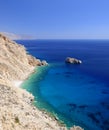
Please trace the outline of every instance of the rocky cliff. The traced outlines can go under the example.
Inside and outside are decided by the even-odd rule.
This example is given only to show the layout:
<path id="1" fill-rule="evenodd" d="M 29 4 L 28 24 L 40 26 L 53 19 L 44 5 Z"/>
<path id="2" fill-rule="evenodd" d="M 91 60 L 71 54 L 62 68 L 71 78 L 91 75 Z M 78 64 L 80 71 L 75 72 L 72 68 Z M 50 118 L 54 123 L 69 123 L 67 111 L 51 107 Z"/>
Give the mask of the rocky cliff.
<path id="1" fill-rule="evenodd" d="M 1 34 L 0 35 L 0 130 L 57 130 L 61 129 L 61 127 L 58 122 L 54 119 L 50 117 L 45 113 L 39 110 L 32 105 L 32 100 L 33 102 L 34 98 L 31 94 L 26 91 L 14 86 L 14 82 L 16 81 L 23 80 L 28 77 L 29 74 L 33 72 L 35 66 L 39 65 L 43 65 L 48 64 L 44 61 L 41 62 L 41 61 L 32 56 L 27 54 L 26 51 L 25 47 L 10 40 L 6 37 Z M 72 130 L 80 129 L 80 127 L 74 127 L 76 128 L 72 128 Z"/>

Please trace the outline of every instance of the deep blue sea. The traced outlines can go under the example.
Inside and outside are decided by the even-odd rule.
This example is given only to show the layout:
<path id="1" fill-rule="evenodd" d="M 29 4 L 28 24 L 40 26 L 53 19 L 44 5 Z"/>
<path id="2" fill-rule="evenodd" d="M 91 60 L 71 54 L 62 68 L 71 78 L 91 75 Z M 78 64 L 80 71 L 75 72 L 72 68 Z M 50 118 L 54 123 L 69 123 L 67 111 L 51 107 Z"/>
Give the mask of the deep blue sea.
<path id="1" fill-rule="evenodd" d="M 39 108 L 46 109 L 54 114 L 65 123 L 68 125 L 66 126 L 78 125 L 82 127 L 86 130 L 109 130 L 109 40 L 27 40 L 23 41 L 16 41 L 22 44 L 26 47 L 28 52 L 37 58 L 44 59 L 50 64 L 46 67 L 38 67 L 37 72 L 32 75 L 24 84 L 23 87 L 33 94 L 35 97 L 36 102 L 35 103 Z M 79 65 L 67 64 L 65 62 L 66 57 L 68 56 L 80 59 L 83 63 Z"/>

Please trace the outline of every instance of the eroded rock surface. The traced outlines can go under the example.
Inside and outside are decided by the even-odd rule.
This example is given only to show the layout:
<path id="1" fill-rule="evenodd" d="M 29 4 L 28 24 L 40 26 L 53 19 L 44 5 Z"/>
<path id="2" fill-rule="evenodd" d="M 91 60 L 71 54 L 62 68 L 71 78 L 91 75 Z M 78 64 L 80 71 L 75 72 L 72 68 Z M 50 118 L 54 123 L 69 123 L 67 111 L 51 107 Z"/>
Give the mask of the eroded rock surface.
<path id="1" fill-rule="evenodd" d="M 75 58 L 69 57 L 68 56 L 65 60 L 66 63 L 77 64 L 81 64 L 82 62 L 82 61 Z"/>

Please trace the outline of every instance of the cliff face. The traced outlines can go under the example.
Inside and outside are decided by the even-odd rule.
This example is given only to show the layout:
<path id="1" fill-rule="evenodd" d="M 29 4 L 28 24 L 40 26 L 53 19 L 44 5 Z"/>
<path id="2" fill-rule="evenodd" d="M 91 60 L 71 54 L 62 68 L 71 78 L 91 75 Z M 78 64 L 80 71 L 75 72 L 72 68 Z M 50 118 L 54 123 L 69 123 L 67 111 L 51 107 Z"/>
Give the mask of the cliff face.
<path id="1" fill-rule="evenodd" d="M 27 54 L 26 51 L 25 47 L 10 40 L 6 37 L 1 34 L 0 35 L 0 79 L 4 78 L 10 81 L 15 80 L 20 80 L 25 79 L 28 75 L 33 70 L 34 66 L 39 65 L 41 65 L 41 61 L 38 59 L 34 58 L 34 57 Z"/>
<path id="2" fill-rule="evenodd" d="M 46 61 L 42 62 L 38 59 L 35 58 L 30 55 L 27 54 L 26 51 L 25 47 L 14 42 L 10 40 L 1 34 L 0 35 L 0 130 L 58 130 L 61 128 L 60 127 L 57 121 L 48 116 L 47 114 L 41 111 L 40 111 L 32 105 L 32 101 L 34 100 L 34 97 L 29 93 L 24 90 L 20 89 L 22 88 L 15 87 L 13 83 L 14 81 L 23 80 L 31 73 L 36 65 L 41 65 L 46 64 Z M 72 130 L 74 129 L 76 130 L 76 126 L 75 128 L 72 128 Z"/>
<path id="3" fill-rule="evenodd" d="M 26 78 L 33 70 L 36 65 L 41 65 L 41 61 L 29 55 L 27 55 L 26 50 L 23 46 L 12 41 L 7 38 L 1 34 L 0 35 L 0 130 L 35 130 L 47 128 L 48 129 L 52 127 L 54 127 L 54 129 L 57 129 L 58 128 L 58 124 L 54 121 L 48 117 L 46 118 L 42 112 L 32 106 L 31 103 L 33 100 L 33 96 L 20 88 L 14 87 L 13 82 L 14 81 L 22 80 Z M 55 124 L 56 126 L 53 125 Z"/>

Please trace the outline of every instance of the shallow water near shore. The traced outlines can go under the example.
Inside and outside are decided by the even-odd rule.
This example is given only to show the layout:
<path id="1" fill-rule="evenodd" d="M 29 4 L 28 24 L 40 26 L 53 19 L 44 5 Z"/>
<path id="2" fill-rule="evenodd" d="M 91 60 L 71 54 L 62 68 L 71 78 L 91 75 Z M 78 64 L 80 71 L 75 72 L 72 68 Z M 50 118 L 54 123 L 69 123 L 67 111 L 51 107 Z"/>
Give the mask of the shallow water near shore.
<path id="1" fill-rule="evenodd" d="M 29 52 L 35 56 L 37 56 L 42 59 L 47 59 L 51 65 L 47 67 L 39 67 L 33 75 L 22 85 L 22 87 L 32 93 L 35 97 L 35 102 L 34 103 L 37 107 L 46 109 L 51 112 L 57 114 L 57 116 L 67 124 L 67 126 L 78 125 L 82 127 L 86 130 L 109 130 L 109 79 L 108 81 L 109 73 L 109 58 L 108 60 L 109 54 L 109 41 L 95 41 L 90 41 L 30 41 L 21 41 L 27 48 Z M 83 64 L 79 65 L 75 65 L 65 64 L 64 61 L 67 56 L 70 56 L 78 58 L 82 60 Z M 52 46 L 50 46 L 52 42 Z"/>

